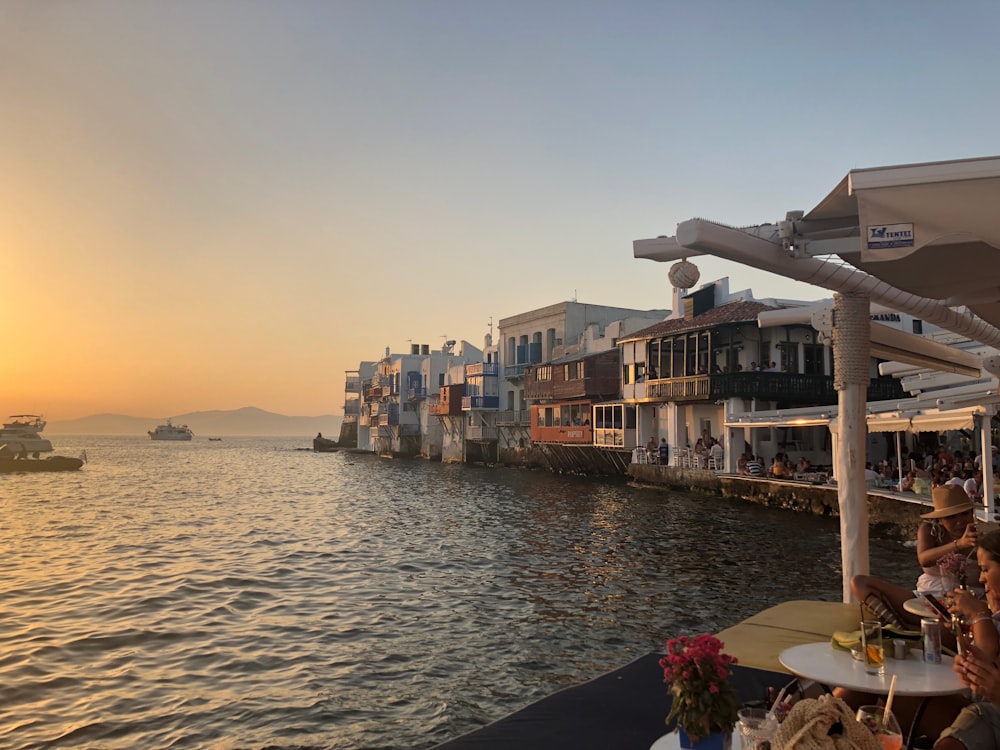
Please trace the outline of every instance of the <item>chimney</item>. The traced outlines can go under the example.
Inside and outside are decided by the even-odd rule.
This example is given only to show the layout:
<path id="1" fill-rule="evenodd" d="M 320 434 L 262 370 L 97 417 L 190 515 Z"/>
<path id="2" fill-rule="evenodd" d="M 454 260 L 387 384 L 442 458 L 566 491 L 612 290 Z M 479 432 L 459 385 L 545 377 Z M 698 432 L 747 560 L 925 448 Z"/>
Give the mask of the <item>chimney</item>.
<path id="1" fill-rule="evenodd" d="M 429 355 L 429 346 L 428 344 L 425 344 L 421 345 L 421 352 L 419 352 L 423 355 Z"/>
<path id="2" fill-rule="evenodd" d="M 411 344 L 411 355 L 418 355 L 420 350 L 420 345 L 418 344 Z"/>

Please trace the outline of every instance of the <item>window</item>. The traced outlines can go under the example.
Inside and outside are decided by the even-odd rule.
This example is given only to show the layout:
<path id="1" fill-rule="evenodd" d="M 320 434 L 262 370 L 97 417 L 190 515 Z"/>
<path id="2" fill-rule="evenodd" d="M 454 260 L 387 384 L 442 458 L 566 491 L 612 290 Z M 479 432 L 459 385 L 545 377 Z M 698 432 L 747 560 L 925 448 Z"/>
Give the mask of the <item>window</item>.
<path id="1" fill-rule="evenodd" d="M 778 344 L 780 351 L 780 367 L 781 371 L 789 373 L 799 373 L 798 360 L 798 344 L 786 341 Z"/>
<path id="2" fill-rule="evenodd" d="M 824 346 L 815 344 L 803 344 L 803 360 L 802 373 L 809 375 L 821 375 L 825 374 L 824 358 Z"/>
<path id="3" fill-rule="evenodd" d="M 535 378 L 536 382 L 543 381 L 551 381 L 551 365 L 546 365 L 544 366 L 535 367 Z"/>

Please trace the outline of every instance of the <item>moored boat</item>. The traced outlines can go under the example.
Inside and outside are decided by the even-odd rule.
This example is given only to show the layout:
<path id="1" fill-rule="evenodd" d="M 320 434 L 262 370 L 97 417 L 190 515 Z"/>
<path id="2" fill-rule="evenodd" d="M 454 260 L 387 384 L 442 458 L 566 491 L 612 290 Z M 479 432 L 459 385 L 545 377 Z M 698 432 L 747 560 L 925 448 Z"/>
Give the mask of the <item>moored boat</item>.
<path id="1" fill-rule="evenodd" d="M 0 456 L 0 473 L 37 472 L 48 472 L 78 470 L 84 465 L 84 459 L 57 455 L 44 458 L 21 458 Z"/>
<path id="2" fill-rule="evenodd" d="M 173 425 L 172 420 L 168 418 L 166 424 L 158 425 L 154 430 L 148 431 L 150 438 L 154 440 L 189 441 L 193 439 L 193 433 L 187 425 Z"/>
<path id="3" fill-rule="evenodd" d="M 339 447 L 337 441 L 323 437 L 320 432 L 313 440 L 313 450 L 317 452 L 333 452 L 337 451 Z"/>
<path id="4" fill-rule="evenodd" d="M 34 415 L 11 415 L 0 431 L 0 445 L 7 444 L 16 452 L 24 451 L 29 454 L 33 455 L 43 452 L 51 452 L 53 448 L 51 442 L 37 434 L 44 429 L 46 423 L 41 417 Z"/>

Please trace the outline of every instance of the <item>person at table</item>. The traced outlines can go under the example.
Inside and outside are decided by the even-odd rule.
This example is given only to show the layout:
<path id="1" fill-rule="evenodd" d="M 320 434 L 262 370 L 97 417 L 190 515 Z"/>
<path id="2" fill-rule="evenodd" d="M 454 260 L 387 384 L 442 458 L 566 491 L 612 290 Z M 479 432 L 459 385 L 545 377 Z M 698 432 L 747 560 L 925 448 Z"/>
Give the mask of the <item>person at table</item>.
<path id="1" fill-rule="evenodd" d="M 748 475 L 752 477 L 757 477 L 759 478 L 764 476 L 764 472 L 763 463 L 760 457 L 752 454 L 748 458 L 746 466 Z"/>
<path id="2" fill-rule="evenodd" d="M 709 454 L 709 450 L 703 438 L 698 438 L 695 445 L 694 449 L 697 459 L 699 468 L 704 468 L 707 464 L 707 459 Z"/>
<path id="3" fill-rule="evenodd" d="M 949 609 L 954 613 L 963 615 L 969 623 L 974 644 L 969 647 L 965 655 L 956 656 L 953 667 L 960 679 L 974 692 L 975 700 L 963 708 L 949 726 L 942 731 L 934 747 L 941 750 L 1000 750 L 1000 662 L 1000 635 L 998 635 L 1000 611 L 1000 531 L 993 531 L 983 536 L 977 549 L 977 558 L 980 568 L 980 582 L 985 586 L 986 596 L 985 603 L 964 591 L 956 591 Z"/>
<path id="4" fill-rule="evenodd" d="M 970 648 L 970 660 L 977 659 L 989 664 L 995 664 L 1000 652 L 1000 619 L 1000 588 L 1000 530 L 996 530 L 982 536 L 976 549 L 976 557 L 979 574 L 977 579 L 985 588 L 987 599 L 983 601 L 967 590 L 956 590 L 947 597 L 949 611 L 964 618 L 975 646 Z M 928 699 L 912 696 L 899 696 L 894 703 L 894 713 L 902 726 L 911 726 L 915 718 L 919 717 L 919 726 L 912 729 L 931 738 L 944 737 L 950 734 L 949 728 L 968 722 L 966 711 L 969 701 L 965 694 L 941 695 Z M 838 688 L 833 692 L 854 708 L 878 701 L 876 696 Z M 960 656 L 955 659 L 955 668 L 961 678 L 969 685 L 960 668 L 964 660 Z M 981 747 L 992 747 L 1000 750 L 1000 745 L 969 744 L 965 750 L 977 750 Z M 987 680 L 985 669 L 977 669 L 969 674 L 974 681 L 981 672 L 983 681 Z M 962 744 L 936 744 L 946 750 L 957 750 Z M 997 667 L 997 698 L 1000 699 L 1000 667 Z M 1000 707 L 997 707 L 996 721 L 1000 722 Z M 951 623 L 945 623 L 945 628 L 950 628 Z"/>
<path id="5" fill-rule="evenodd" d="M 952 588 L 946 582 L 938 563 L 950 552 L 966 556 L 966 580 L 972 584 L 979 579 L 978 564 L 973 553 L 979 540 L 972 502 L 961 486 L 945 485 L 933 489 L 932 496 L 934 511 L 920 515 L 926 521 L 920 524 L 917 534 L 917 557 L 923 571 L 916 583 L 916 591 L 941 596 L 947 593 L 946 588 Z M 850 582 L 852 593 L 886 624 L 916 629 L 920 628 L 920 617 L 905 610 L 904 603 L 913 597 L 913 591 L 873 576 L 857 575 Z"/>

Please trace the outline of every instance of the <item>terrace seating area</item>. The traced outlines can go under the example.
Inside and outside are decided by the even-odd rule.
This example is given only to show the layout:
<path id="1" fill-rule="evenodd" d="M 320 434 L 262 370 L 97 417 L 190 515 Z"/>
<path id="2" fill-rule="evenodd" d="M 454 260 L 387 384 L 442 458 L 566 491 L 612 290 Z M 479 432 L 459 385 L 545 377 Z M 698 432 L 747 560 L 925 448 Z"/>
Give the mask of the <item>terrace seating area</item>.
<path id="1" fill-rule="evenodd" d="M 609 748 L 648 748 L 668 730 L 663 721 L 669 711 L 670 699 L 659 662 L 662 654 L 653 652 L 641 656 L 625 666 L 578 685 L 560 691 L 479 729 L 437 746 L 434 750 L 485 750 L 515 748 L 523 750 L 605 750 Z M 856 629 L 859 615 L 858 605 L 835 602 L 790 601 L 775 605 L 717 634 L 725 645 L 725 651 L 738 658 L 732 677 L 741 702 L 765 701 L 768 688 L 781 689 L 794 678 L 778 661 L 778 655 L 789 646 L 830 640 L 835 631 Z"/>

